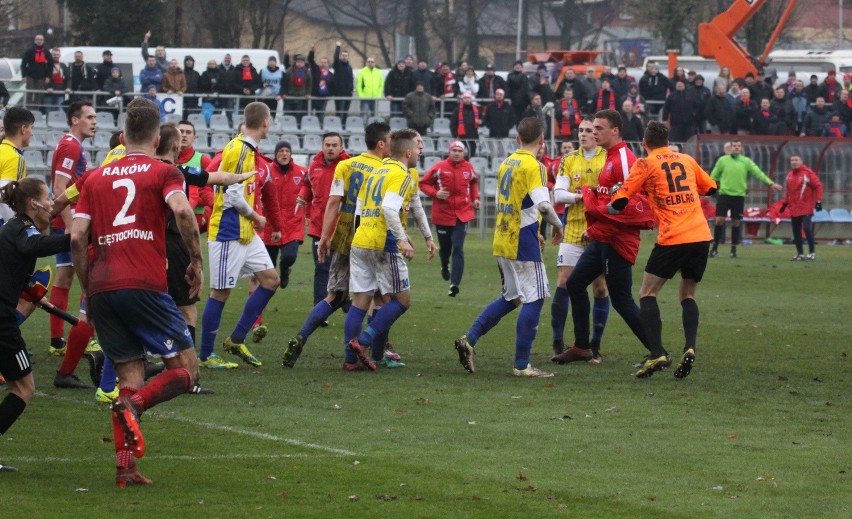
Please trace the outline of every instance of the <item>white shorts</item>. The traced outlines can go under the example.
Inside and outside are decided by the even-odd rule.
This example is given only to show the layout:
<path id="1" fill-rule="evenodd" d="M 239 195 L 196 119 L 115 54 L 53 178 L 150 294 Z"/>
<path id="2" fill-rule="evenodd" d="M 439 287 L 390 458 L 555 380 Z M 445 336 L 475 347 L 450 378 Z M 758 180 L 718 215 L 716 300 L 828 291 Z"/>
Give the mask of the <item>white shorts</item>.
<path id="1" fill-rule="evenodd" d="M 212 241 L 208 242 L 210 273 L 210 286 L 214 289 L 227 289 L 234 288 L 239 277 L 248 277 L 255 273 L 274 268 L 270 257 L 260 237 L 256 235 L 249 244 L 242 244 L 236 240 L 224 242 Z"/>
<path id="2" fill-rule="evenodd" d="M 581 245 L 566 243 L 560 243 L 557 259 L 557 267 L 572 267 L 576 266 L 579 259 L 585 249 L 585 247 Z"/>
<path id="3" fill-rule="evenodd" d="M 349 290 L 350 270 L 350 256 L 333 250 L 331 262 L 329 268 L 329 276 L 327 286 L 327 292 L 344 292 Z"/>
<path id="4" fill-rule="evenodd" d="M 410 284 L 407 266 L 403 257 L 400 253 L 395 253 L 352 247 L 350 253 L 350 268 L 349 287 L 350 293 L 374 293 L 377 289 L 383 294 L 395 294 L 410 290 Z"/>
<path id="5" fill-rule="evenodd" d="M 549 296 L 548 282 L 543 262 L 513 260 L 502 257 L 497 257 L 498 267 L 501 273 L 502 289 L 502 295 L 505 300 L 510 301 L 519 298 L 522 304 L 543 299 Z"/>

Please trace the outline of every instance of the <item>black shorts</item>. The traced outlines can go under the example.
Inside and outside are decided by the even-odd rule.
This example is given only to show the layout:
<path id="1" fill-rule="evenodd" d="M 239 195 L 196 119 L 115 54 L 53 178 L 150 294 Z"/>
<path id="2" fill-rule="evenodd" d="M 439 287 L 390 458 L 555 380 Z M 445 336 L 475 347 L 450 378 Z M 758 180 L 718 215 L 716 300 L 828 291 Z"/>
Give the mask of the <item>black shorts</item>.
<path id="1" fill-rule="evenodd" d="M 168 293 L 174 300 L 178 307 L 189 306 L 199 301 L 199 297 L 189 297 L 189 292 L 190 288 L 185 279 L 186 270 L 190 263 L 190 256 L 181 236 L 170 232 L 166 232 L 167 272 L 167 277 Z"/>
<path id="2" fill-rule="evenodd" d="M 681 271 L 681 278 L 690 279 L 700 282 L 706 268 L 710 245 L 710 241 L 671 245 L 662 245 L 656 244 L 650 255 L 645 268 L 645 272 L 666 279 L 672 279 L 677 272 Z"/>
<path id="3" fill-rule="evenodd" d="M 11 382 L 19 380 L 25 377 L 32 372 L 32 367 L 25 347 L 18 349 L 8 349 L 4 347 L 0 347 L 0 373 L 7 381 Z"/>
<path id="4" fill-rule="evenodd" d="M 730 218 L 734 220 L 740 220 L 743 218 L 745 197 L 725 195 L 720 194 L 717 198 L 716 213 L 716 217 L 726 217 L 730 210 Z"/>

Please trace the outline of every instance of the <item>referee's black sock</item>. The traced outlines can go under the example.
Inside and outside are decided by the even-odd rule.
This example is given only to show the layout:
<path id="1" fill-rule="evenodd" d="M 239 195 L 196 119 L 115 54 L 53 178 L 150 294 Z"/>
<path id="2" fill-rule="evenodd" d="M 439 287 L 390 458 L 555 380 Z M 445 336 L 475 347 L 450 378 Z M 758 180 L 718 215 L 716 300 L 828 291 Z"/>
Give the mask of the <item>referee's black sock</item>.
<path id="1" fill-rule="evenodd" d="M 655 358 L 666 354 L 665 350 L 662 345 L 662 325 L 659 308 L 656 297 L 650 296 L 645 296 L 640 299 L 640 318 L 648 341 L 651 347 L 651 356 Z"/>
<path id="2" fill-rule="evenodd" d="M 741 231 L 742 226 L 732 226 L 732 230 L 731 234 L 732 238 L 732 247 L 734 247 L 740 243 Z"/>
<path id="3" fill-rule="evenodd" d="M 1 403 L 0 401 L 0 436 L 2 436 L 11 426 L 23 412 L 26 406 L 26 402 L 17 395 L 10 392 Z"/>
<path id="4" fill-rule="evenodd" d="M 720 243 L 724 243 L 725 239 L 725 223 L 721 224 L 716 224 L 714 228 L 714 239 L 712 247 L 714 251 Z"/>
<path id="5" fill-rule="evenodd" d="M 193 345 L 194 346 L 196 342 L 196 327 L 192 325 L 187 325 Z"/>
<path id="6" fill-rule="evenodd" d="M 684 330 L 685 342 L 685 349 L 696 349 L 697 333 L 699 322 L 699 309 L 695 300 L 691 298 L 687 298 L 681 301 L 682 309 L 682 321 Z"/>

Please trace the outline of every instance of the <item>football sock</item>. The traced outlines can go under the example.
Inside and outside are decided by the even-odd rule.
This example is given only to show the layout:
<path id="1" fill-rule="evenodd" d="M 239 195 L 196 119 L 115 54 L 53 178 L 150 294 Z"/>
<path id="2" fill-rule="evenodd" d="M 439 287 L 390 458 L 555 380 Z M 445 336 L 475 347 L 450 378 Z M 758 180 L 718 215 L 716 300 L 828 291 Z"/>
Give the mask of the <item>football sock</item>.
<path id="1" fill-rule="evenodd" d="M 251 328 L 257 327 L 262 325 L 263 323 L 263 313 L 261 312 L 258 316 L 257 318 L 252 325 Z"/>
<path id="2" fill-rule="evenodd" d="M 685 348 L 696 348 L 697 334 L 699 322 L 699 309 L 695 300 L 691 298 L 687 298 L 681 301 L 682 309 L 682 321 L 684 330 L 685 342 Z"/>
<path id="3" fill-rule="evenodd" d="M 568 294 L 567 289 L 563 287 L 557 287 L 554 294 L 551 306 L 551 325 L 553 332 L 553 341 L 562 341 L 569 308 L 570 300 Z"/>
<path id="4" fill-rule="evenodd" d="M 608 296 L 601 298 L 595 298 L 592 311 L 593 322 L 592 337 L 591 342 L 593 349 L 598 350 L 605 328 L 608 319 L 610 308 L 610 301 Z"/>
<path id="5" fill-rule="evenodd" d="M 732 226 L 731 237 L 732 235 L 732 246 L 734 246 L 739 245 L 740 241 L 741 231 L 742 226 Z"/>
<path id="6" fill-rule="evenodd" d="M 187 325 L 193 345 L 195 345 L 196 337 L 196 327 L 192 325 Z"/>
<path id="7" fill-rule="evenodd" d="M 216 337 L 221 322 L 221 318 L 225 303 L 210 297 L 207 301 L 202 316 L 202 324 L 201 345 L 200 360 L 205 360 L 213 353 Z"/>
<path id="8" fill-rule="evenodd" d="M 172 399 L 179 395 L 186 393 L 192 385 L 190 373 L 184 368 L 177 368 L 173 369 L 167 369 L 156 376 L 149 381 L 130 398 L 136 406 L 140 414 L 144 411 L 158 404 Z"/>
<path id="9" fill-rule="evenodd" d="M 381 360 L 384 356 L 384 352 L 385 346 L 389 339 L 389 331 L 380 334 L 375 337 L 371 346 L 372 350 L 372 355 L 373 359 L 377 361 Z"/>
<path id="10" fill-rule="evenodd" d="M 2 402 L 0 402 L 0 436 L 2 436 L 11 426 L 23 412 L 26 406 L 26 402 L 17 395 L 13 393 L 8 393 Z"/>
<path id="11" fill-rule="evenodd" d="M 243 312 L 235 327 L 230 337 L 235 343 L 243 343 L 248 332 L 251 326 L 256 320 L 276 291 L 259 286 L 246 301 Z"/>
<path id="12" fill-rule="evenodd" d="M 518 369 L 526 369 L 529 363 L 530 352 L 536 335 L 539 323 L 541 311 L 544 303 L 544 298 L 523 304 L 518 317 L 516 328 L 516 348 L 514 366 Z"/>
<path id="13" fill-rule="evenodd" d="M 367 310 L 359 308 L 353 305 L 347 314 L 344 326 L 344 336 L 345 362 L 352 364 L 358 361 L 357 357 L 348 347 L 349 342 L 359 335 Z"/>
<path id="14" fill-rule="evenodd" d="M 114 446 L 116 453 L 116 466 L 122 468 L 126 468 L 130 466 L 133 458 L 130 450 L 124 445 L 124 431 L 116 415 L 111 413 L 113 428 Z M 129 397 L 131 400 L 136 390 L 122 387 L 119 391 L 119 396 Z"/>
<path id="15" fill-rule="evenodd" d="M 363 345 L 372 345 L 377 337 L 387 332 L 395 321 L 407 311 L 407 308 L 397 300 L 392 299 L 377 311 L 368 327 L 361 332 L 358 338 L 359 342 Z M 381 344 L 382 350 L 385 344 Z"/>
<path id="16" fill-rule="evenodd" d="M 651 355 L 657 357 L 664 355 L 665 351 L 662 346 L 662 325 L 659 308 L 656 297 L 650 296 L 640 298 L 640 318 L 645 332 L 646 338 L 649 343 Z"/>
<path id="17" fill-rule="evenodd" d="M 64 311 L 67 310 L 70 288 L 60 287 L 54 285 L 51 290 L 49 298 L 49 302 L 58 308 Z M 64 335 L 64 327 L 65 321 L 61 318 L 51 314 L 49 318 L 50 324 L 50 338 L 62 338 Z"/>
<path id="18" fill-rule="evenodd" d="M 383 342 L 380 348 L 380 338 L 376 337 L 370 345 L 371 349 L 371 354 L 374 360 L 380 360 L 383 353 Z M 367 317 L 367 323 L 368 327 L 372 322 L 378 312 L 381 308 L 381 306 L 376 306 L 376 303 L 374 301 L 372 311 Z"/>
<path id="19" fill-rule="evenodd" d="M 713 247 L 715 250 L 718 244 L 723 244 L 725 240 L 725 224 L 716 224 L 714 228 L 714 236 Z"/>
<path id="20" fill-rule="evenodd" d="M 116 371 L 113 363 L 109 357 L 105 355 L 102 374 L 99 387 L 103 392 L 110 393 L 114 391 L 116 386 Z"/>
<path id="21" fill-rule="evenodd" d="M 466 334 L 468 342 L 471 346 L 475 346 L 481 336 L 486 334 L 489 330 L 496 326 L 503 317 L 515 309 L 516 307 L 511 301 L 507 301 L 501 297 L 491 302 L 476 319 Z"/>
<path id="22" fill-rule="evenodd" d="M 78 364 L 84 353 L 89 340 L 93 337 L 94 331 L 88 322 L 80 320 L 78 324 L 71 327 L 68 338 L 66 351 L 62 362 L 58 371 L 61 375 L 68 375 L 73 374 Z"/>
<path id="23" fill-rule="evenodd" d="M 303 324 L 298 334 L 305 340 L 324 322 L 333 314 L 334 308 L 324 299 L 323 299 L 313 307 L 308 317 Z"/>

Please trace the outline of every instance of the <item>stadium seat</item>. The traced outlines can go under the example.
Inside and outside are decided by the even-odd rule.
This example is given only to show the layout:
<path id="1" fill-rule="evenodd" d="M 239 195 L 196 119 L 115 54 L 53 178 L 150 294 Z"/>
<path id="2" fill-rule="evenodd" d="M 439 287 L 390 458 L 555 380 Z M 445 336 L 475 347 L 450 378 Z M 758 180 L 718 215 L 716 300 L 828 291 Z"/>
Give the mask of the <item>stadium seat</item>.
<path id="1" fill-rule="evenodd" d="M 44 150 L 49 149 L 45 142 L 45 134 L 39 133 L 34 132 L 31 137 L 28 148 L 34 150 Z"/>
<path id="2" fill-rule="evenodd" d="M 434 155 L 436 154 L 435 141 L 430 137 L 423 136 L 423 153 L 425 156 Z"/>
<path id="3" fill-rule="evenodd" d="M 367 151 L 367 146 L 363 135 L 352 135 L 349 139 L 347 147 L 346 146 L 347 151 L 350 155 L 354 155 L 362 153 Z"/>
<path id="4" fill-rule="evenodd" d="M 433 125 L 433 133 L 441 137 L 451 137 L 450 122 L 450 118 L 435 118 Z"/>
<path id="5" fill-rule="evenodd" d="M 167 114 L 165 117 L 165 123 L 175 124 L 176 125 L 182 118 L 181 114 L 175 113 L 170 113 L 172 114 Z"/>
<path id="6" fill-rule="evenodd" d="M 469 159 L 469 161 L 478 175 L 481 177 L 486 176 L 487 173 L 490 172 L 490 169 L 487 158 L 477 156 Z"/>
<path id="7" fill-rule="evenodd" d="M 245 121 L 245 117 L 244 114 L 238 114 L 233 116 L 232 129 L 233 134 L 237 134 L 240 124 L 241 124 Z"/>
<path id="8" fill-rule="evenodd" d="M 395 116 L 390 118 L 389 124 L 392 131 L 396 131 L 402 129 L 404 129 L 408 127 L 406 119 L 402 117 Z"/>
<path id="9" fill-rule="evenodd" d="M 215 113 L 211 116 L 210 123 L 210 130 L 214 132 L 222 132 L 230 134 L 232 130 L 227 118 L 224 114 L 219 113 Z"/>
<path id="10" fill-rule="evenodd" d="M 96 114 L 97 122 L 97 129 L 100 133 L 101 131 L 108 132 L 113 132 L 117 130 L 117 128 L 113 114 L 108 112 L 99 112 Z"/>
<path id="11" fill-rule="evenodd" d="M 60 141 L 66 134 L 64 131 L 51 130 L 45 138 L 45 144 L 50 150 L 56 147 Z"/>
<path id="12" fill-rule="evenodd" d="M 106 132 L 102 132 L 98 131 L 95 135 L 93 139 L 93 144 L 96 148 L 101 149 L 110 149 L 109 144 L 111 134 Z M 106 115 L 111 115 L 110 113 Z"/>
<path id="13" fill-rule="evenodd" d="M 67 117 L 64 111 L 56 110 L 48 113 L 47 120 L 47 127 L 51 129 L 62 130 L 67 130 L 69 126 L 68 127 Z"/>
<path id="14" fill-rule="evenodd" d="M 437 142 L 437 150 L 441 156 L 447 156 L 449 153 L 449 147 L 450 143 L 454 140 L 452 137 L 440 137 Z"/>
<path id="15" fill-rule="evenodd" d="M 488 176 L 481 179 L 481 192 L 484 197 L 491 198 L 495 198 L 497 193 L 497 178 L 493 176 Z"/>
<path id="16" fill-rule="evenodd" d="M 322 136 L 315 134 L 305 134 L 302 148 L 308 152 L 312 154 L 321 151 L 322 147 Z"/>
<path id="17" fill-rule="evenodd" d="M 117 124 L 118 128 L 124 128 L 124 125 L 127 117 L 126 112 L 121 112 L 118 117 Z"/>
<path id="18" fill-rule="evenodd" d="M 98 150 L 95 156 L 95 164 L 96 166 L 100 166 L 106 158 L 109 152 L 108 150 Z"/>
<path id="19" fill-rule="evenodd" d="M 275 145 L 279 141 L 267 138 L 260 141 L 259 145 L 259 149 L 262 153 L 271 157 L 274 159 L 272 156 L 275 150 Z"/>
<path id="20" fill-rule="evenodd" d="M 52 164 L 52 159 L 54 154 L 54 150 L 50 150 L 47 154 L 46 160 L 45 162 L 48 166 Z"/>
<path id="21" fill-rule="evenodd" d="M 435 156 L 427 156 L 424 161 L 423 172 L 427 172 L 436 164 L 442 160 L 441 157 Z"/>
<path id="22" fill-rule="evenodd" d="M 387 122 L 383 117 L 377 116 L 373 116 L 368 118 L 367 123 L 368 125 L 374 122 Z"/>
<path id="23" fill-rule="evenodd" d="M 315 116 L 303 116 L 301 122 L 301 132 L 308 134 L 316 134 L 318 135 L 323 133 L 320 123 L 319 118 Z"/>
<path id="24" fill-rule="evenodd" d="M 232 139 L 228 133 L 214 133 L 211 137 L 210 146 L 214 151 L 218 151 L 223 149 L 228 143 Z"/>
<path id="25" fill-rule="evenodd" d="M 207 124 L 205 119 L 203 115 L 199 113 L 194 113 L 189 115 L 187 120 L 194 125 L 197 133 L 203 130 L 207 130 Z"/>
<path id="26" fill-rule="evenodd" d="M 301 166 L 306 167 L 310 164 L 311 156 L 306 154 L 293 154 L 292 157 L 292 161 Z"/>
<path id="27" fill-rule="evenodd" d="M 507 155 L 515 152 L 519 147 L 517 143 L 514 139 L 510 138 L 502 139 L 502 145 Z"/>
<path id="28" fill-rule="evenodd" d="M 293 153 L 307 153 L 307 150 L 303 149 L 298 135 L 292 134 L 286 134 L 281 136 L 279 140 L 285 140 L 289 142 Z"/>
<path id="29" fill-rule="evenodd" d="M 35 111 L 31 113 L 33 113 L 34 119 L 34 130 L 43 129 L 47 129 L 47 123 L 44 114 L 39 111 Z"/>
<path id="30" fill-rule="evenodd" d="M 298 123 L 296 117 L 292 115 L 282 115 L 277 118 L 276 124 L 281 131 L 288 134 L 293 133 L 298 131 Z"/>
<path id="31" fill-rule="evenodd" d="M 833 222 L 832 218 L 829 212 L 825 210 L 816 211 L 811 221 L 815 223 L 824 222 Z"/>
<path id="32" fill-rule="evenodd" d="M 334 132 L 343 133 L 343 126 L 340 117 L 333 115 L 329 115 L 324 117 L 323 124 L 323 132 Z"/>
<path id="33" fill-rule="evenodd" d="M 360 116 L 349 116 L 346 121 L 345 128 L 346 133 L 360 134 L 364 134 L 365 128 L 365 124 L 363 118 Z"/>
<path id="34" fill-rule="evenodd" d="M 830 218 L 834 222 L 838 222 L 845 223 L 852 222 L 852 215 L 850 215 L 850 212 L 845 209 L 841 208 L 834 208 L 829 211 Z"/>
<path id="35" fill-rule="evenodd" d="M 48 165 L 45 163 L 44 156 L 42 152 L 37 150 L 25 150 L 23 155 L 28 169 L 47 169 Z"/>

